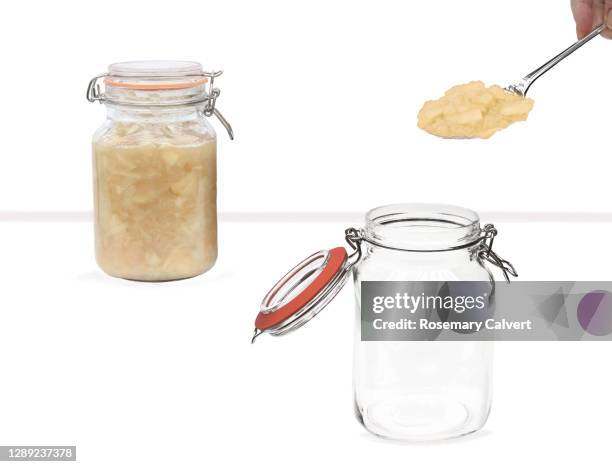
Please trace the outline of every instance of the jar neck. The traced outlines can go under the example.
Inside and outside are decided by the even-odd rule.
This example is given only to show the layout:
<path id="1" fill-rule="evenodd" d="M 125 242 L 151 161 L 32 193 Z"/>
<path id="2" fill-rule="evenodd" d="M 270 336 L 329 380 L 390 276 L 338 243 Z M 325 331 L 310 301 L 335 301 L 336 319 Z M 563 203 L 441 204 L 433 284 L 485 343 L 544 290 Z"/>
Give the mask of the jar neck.
<path id="1" fill-rule="evenodd" d="M 194 105 L 190 105 L 170 107 L 165 107 L 125 106 L 106 103 L 107 113 L 107 118 L 112 121 L 137 123 L 165 123 L 195 120 L 201 117 L 201 113 L 198 106 Z"/>
<path id="2" fill-rule="evenodd" d="M 442 265 L 446 268 L 454 264 L 463 264 L 478 259 L 478 245 L 454 250 L 436 251 L 414 251 L 394 250 L 381 246 L 366 244 L 365 257 L 375 256 L 380 259 L 389 258 L 389 260 L 395 263 L 399 261 L 406 264 L 431 265 Z"/>
<path id="3" fill-rule="evenodd" d="M 156 123 L 184 121 L 199 118 L 198 112 L 203 108 L 206 95 L 204 84 L 182 89 L 156 90 L 143 90 L 111 86 L 106 86 L 106 102 L 108 119 L 125 122 L 147 122 Z"/>
<path id="4" fill-rule="evenodd" d="M 366 225 L 363 232 L 364 240 L 374 247 L 396 252 L 415 253 L 428 252 L 429 254 L 444 255 L 451 257 L 464 257 L 472 254 L 474 243 L 478 241 L 481 233 L 479 218 L 475 212 L 454 206 L 440 205 L 410 204 L 384 206 L 369 211 L 366 216 Z"/>

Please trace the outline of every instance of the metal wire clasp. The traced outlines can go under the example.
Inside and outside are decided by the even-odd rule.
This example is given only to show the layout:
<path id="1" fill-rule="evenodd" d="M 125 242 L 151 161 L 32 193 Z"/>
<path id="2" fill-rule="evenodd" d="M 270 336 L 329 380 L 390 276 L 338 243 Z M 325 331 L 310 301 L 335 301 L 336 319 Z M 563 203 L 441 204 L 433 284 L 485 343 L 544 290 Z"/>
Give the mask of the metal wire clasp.
<path id="1" fill-rule="evenodd" d="M 482 242 L 477 253 L 480 259 L 485 260 L 501 269 L 507 282 L 510 283 L 510 275 L 514 277 L 518 277 L 518 274 L 512 264 L 508 261 L 503 259 L 492 250 L 494 239 L 498 232 L 493 224 L 485 224 L 483 231 Z"/>
<path id="2" fill-rule="evenodd" d="M 233 130 L 230 124 L 227 120 L 216 107 L 216 101 L 221 92 L 220 89 L 214 87 L 214 79 L 222 74 L 222 70 L 209 72 L 203 72 L 203 75 L 210 79 L 208 86 L 208 98 L 204 107 L 203 114 L 207 117 L 215 116 L 226 130 L 231 140 L 234 140 L 234 135 Z"/>
<path id="3" fill-rule="evenodd" d="M 98 81 L 102 78 L 106 77 L 108 73 L 104 73 L 98 75 L 91 79 L 89 83 L 87 88 L 86 97 L 89 102 L 94 102 L 98 101 L 98 102 L 102 103 L 104 99 L 104 96 L 102 92 Z"/>
<path id="4" fill-rule="evenodd" d="M 355 251 L 348 257 L 351 262 L 351 266 L 359 262 L 362 256 L 362 250 L 361 245 L 363 238 L 361 231 L 352 227 L 345 230 L 345 240 Z"/>

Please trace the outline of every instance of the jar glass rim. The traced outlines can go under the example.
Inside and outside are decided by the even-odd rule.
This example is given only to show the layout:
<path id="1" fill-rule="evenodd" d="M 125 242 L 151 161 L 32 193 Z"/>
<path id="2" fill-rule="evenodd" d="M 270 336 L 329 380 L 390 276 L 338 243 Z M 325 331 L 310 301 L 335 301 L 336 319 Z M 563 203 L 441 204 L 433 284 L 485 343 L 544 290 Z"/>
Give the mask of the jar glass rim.
<path id="1" fill-rule="evenodd" d="M 479 215 L 474 211 L 457 206 L 440 204 L 395 204 L 378 207 L 366 212 L 366 225 L 364 231 L 364 240 L 375 245 L 397 250 L 416 251 L 442 251 L 453 250 L 474 245 L 480 237 L 481 232 Z"/>

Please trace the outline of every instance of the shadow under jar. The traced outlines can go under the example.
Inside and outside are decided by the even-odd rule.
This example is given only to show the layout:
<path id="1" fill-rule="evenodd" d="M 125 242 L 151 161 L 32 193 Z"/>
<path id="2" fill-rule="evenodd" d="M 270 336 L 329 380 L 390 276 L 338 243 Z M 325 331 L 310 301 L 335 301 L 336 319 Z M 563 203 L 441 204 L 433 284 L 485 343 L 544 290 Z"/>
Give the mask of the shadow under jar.
<path id="1" fill-rule="evenodd" d="M 212 87 L 212 80 L 221 73 L 208 73 L 196 62 L 145 62 L 120 63 L 111 65 L 107 73 L 93 79 L 88 90 L 88 100 L 104 102 L 107 109 L 107 119 L 93 136 L 94 210 L 96 259 L 101 269 L 111 276 L 142 281 L 164 281 L 188 278 L 201 274 L 213 267 L 217 256 L 216 155 L 216 133 L 205 117 L 218 113 L 213 104 L 219 92 Z M 97 82 L 103 78 L 105 90 L 102 95 Z"/>
<path id="2" fill-rule="evenodd" d="M 385 206 L 368 211 L 364 228 L 345 230 L 346 239 L 353 250 L 350 255 L 344 247 L 323 250 L 305 259 L 285 275 L 265 296 L 256 319 L 253 341 L 265 333 L 275 336 L 287 334 L 303 326 L 332 301 L 353 274 L 356 305 L 354 344 L 354 406 L 358 420 L 369 432 L 384 438 L 412 441 L 436 440 L 461 436 L 480 429 L 486 422 L 491 407 L 491 382 L 493 342 L 460 337 L 452 332 L 449 340 L 426 328 L 397 328 L 394 324 L 426 317 L 425 321 L 447 324 L 463 316 L 456 306 L 428 305 L 412 302 L 411 307 L 396 304 L 393 297 L 409 296 L 423 300 L 462 297 L 480 297 L 484 312 L 494 294 L 494 279 L 485 262 L 499 267 L 507 280 L 517 274 L 511 264 L 498 256 L 491 248 L 497 231 L 491 223 L 481 227 L 479 217 L 475 212 L 455 206 L 416 204 L 399 204 Z M 380 305 L 391 299 L 388 310 L 373 308 L 375 298 Z M 391 323 L 393 327 L 375 327 L 374 322 Z"/>

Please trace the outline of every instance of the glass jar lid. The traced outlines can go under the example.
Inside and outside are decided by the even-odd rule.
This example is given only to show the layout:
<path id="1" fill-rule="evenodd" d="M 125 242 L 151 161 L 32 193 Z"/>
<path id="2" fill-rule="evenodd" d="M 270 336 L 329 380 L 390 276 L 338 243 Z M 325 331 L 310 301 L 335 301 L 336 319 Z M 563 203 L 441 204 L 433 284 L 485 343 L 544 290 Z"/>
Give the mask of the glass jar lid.
<path id="1" fill-rule="evenodd" d="M 206 117 L 216 116 L 233 140 L 233 129 L 216 107 L 216 101 L 220 94 L 220 89 L 214 87 L 214 80 L 221 75 L 222 71 L 204 71 L 200 63 L 191 61 L 131 61 L 111 64 L 106 73 L 99 74 L 89 81 L 86 96 L 88 101 L 104 103 L 110 105 L 145 108 L 151 110 L 157 107 L 171 107 L 194 106 Z"/>
<path id="2" fill-rule="evenodd" d="M 185 89 L 201 86 L 209 81 L 204 72 L 200 63 L 190 61 L 130 61 L 111 64 L 108 68 L 108 72 L 104 79 L 104 85 L 109 86 L 144 91 L 153 91 Z"/>
<path id="3" fill-rule="evenodd" d="M 310 256 L 298 264 L 280 279 L 265 296 L 255 323 L 255 331 L 252 342 L 264 331 L 276 336 L 282 335 L 299 328 L 315 316 L 335 297 L 345 284 L 348 278 L 354 262 L 350 262 L 346 249 L 342 246 L 328 250 L 323 250 Z"/>

